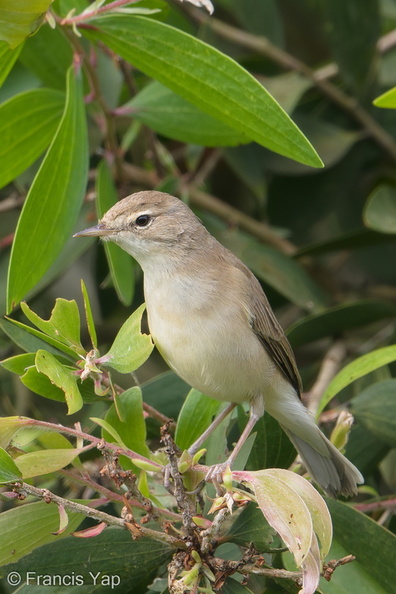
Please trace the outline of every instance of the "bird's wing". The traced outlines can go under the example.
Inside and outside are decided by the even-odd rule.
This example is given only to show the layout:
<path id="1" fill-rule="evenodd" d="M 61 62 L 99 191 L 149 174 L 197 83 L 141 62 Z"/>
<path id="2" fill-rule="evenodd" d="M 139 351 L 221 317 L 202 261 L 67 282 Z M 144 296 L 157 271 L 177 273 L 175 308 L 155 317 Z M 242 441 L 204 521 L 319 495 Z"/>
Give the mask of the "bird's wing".
<path id="1" fill-rule="evenodd" d="M 252 283 L 257 285 L 254 289 L 251 294 L 255 296 L 252 306 L 250 323 L 253 330 L 282 373 L 295 389 L 300 397 L 302 390 L 302 382 L 297 367 L 293 351 L 289 342 L 281 326 L 277 320 L 266 297 L 259 284 L 256 278 L 252 276 Z"/>

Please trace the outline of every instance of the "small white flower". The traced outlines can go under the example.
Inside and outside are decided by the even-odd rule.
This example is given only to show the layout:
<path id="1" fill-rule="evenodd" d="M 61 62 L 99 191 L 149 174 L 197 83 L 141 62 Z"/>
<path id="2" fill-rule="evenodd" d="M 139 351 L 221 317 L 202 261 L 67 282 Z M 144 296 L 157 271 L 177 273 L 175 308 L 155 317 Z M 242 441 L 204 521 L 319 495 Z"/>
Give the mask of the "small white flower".
<path id="1" fill-rule="evenodd" d="M 209 0 L 186 0 L 189 2 L 194 5 L 198 7 L 202 7 L 206 8 L 210 15 L 213 13 L 214 9 L 212 2 Z M 179 0 L 183 2 L 185 0 Z"/>

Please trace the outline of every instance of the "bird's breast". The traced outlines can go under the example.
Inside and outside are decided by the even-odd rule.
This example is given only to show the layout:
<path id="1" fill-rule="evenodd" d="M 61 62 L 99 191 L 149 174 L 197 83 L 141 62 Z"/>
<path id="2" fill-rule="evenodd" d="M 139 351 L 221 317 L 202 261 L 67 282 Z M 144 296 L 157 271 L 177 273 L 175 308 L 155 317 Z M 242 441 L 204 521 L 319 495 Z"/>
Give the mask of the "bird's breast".
<path id="1" fill-rule="evenodd" d="M 204 287 L 197 285 L 196 278 L 191 285 L 173 279 L 172 290 L 168 292 L 168 287 L 159 281 L 154 288 L 145 282 L 145 295 L 150 332 L 161 355 L 172 369 L 191 386 L 211 397 L 222 400 L 237 402 L 248 400 L 255 394 L 264 390 L 274 372 L 274 365 L 249 325 L 249 318 L 243 306 L 229 299 L 228 294 L 219 294 L 216 282 L 206 283 Z"/>

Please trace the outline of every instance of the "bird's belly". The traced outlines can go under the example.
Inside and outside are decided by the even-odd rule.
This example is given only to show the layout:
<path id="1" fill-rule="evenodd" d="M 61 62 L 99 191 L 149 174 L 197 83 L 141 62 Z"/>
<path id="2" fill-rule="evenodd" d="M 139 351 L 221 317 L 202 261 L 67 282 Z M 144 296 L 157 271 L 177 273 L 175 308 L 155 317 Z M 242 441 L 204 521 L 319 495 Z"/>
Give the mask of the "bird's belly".
<path id="1" fill-rule="evenodd" d="M 255 394 L 264 392 L 274 373 L 274 365 L 247 322 L 243 332 L 232 332 L 233 322 L 224 311 L 221 316 L 202 316 L 192 315 L 181 317 L 176 313 L 168 311 L 151 311 L 148 307 L 148 315 L 150 330 L 155 343 L 162 356 L 171 368 L 192 387 L 213 398 L 239 403 L 251 399 Z"/>

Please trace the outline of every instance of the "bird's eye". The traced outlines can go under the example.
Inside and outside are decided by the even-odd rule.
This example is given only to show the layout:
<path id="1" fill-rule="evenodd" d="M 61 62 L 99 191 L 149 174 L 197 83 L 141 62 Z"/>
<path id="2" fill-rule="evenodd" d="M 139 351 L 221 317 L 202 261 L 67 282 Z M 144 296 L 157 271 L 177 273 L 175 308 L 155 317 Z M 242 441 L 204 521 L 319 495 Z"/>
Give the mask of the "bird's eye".
<path id="1" fill-rule="evenodd" d="M 144 214 L 139 216 L 138 216 L 135 221 L 136 226 L 143 228 L 144 227 L 148 226 L 148 225 L 151 221 L 151 216 L 148 214 Z"/>

